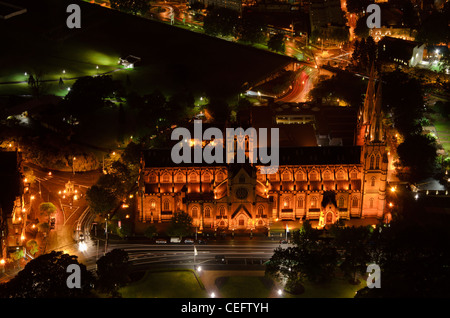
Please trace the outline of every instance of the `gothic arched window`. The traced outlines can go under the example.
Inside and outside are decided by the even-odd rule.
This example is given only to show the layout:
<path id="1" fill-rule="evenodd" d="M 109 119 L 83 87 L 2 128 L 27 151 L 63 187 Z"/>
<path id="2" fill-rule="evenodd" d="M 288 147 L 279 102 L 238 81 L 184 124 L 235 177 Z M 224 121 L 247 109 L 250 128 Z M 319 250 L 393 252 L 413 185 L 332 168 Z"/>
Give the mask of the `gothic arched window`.
<path id="1" fill-rule="evenodd" d="M 170 211 L 170 201 L 167 199 L 165 199 L 163 205 L 164 211 Z"/>

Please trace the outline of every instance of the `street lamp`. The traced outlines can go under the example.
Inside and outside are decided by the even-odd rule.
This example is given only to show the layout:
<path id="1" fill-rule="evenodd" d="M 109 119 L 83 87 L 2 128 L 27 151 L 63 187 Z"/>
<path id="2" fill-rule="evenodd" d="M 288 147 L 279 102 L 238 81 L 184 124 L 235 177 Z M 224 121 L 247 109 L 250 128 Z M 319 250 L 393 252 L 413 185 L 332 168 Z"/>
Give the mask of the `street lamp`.
<path id="1" fill-rule="evenodd" d="M 73 173 L 74 174 L 75 174 L 74 165 L 74 163 L 76 159 L 76 157 L 73 157 L 72 167 Z"/>

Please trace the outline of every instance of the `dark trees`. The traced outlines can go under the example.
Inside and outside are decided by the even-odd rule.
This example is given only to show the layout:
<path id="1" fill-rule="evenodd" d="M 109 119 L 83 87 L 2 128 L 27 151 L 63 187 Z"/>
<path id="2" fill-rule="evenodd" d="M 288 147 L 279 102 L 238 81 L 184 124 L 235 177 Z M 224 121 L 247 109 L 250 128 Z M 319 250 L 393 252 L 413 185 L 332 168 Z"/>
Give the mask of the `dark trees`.
<path id="1" fill-rule="evenodd" d="M 267 43 L 268 48 L 273 51 L 281 53 L 285 53 L 286 48 L 285 46 L 285 42 L 284 35 L 282 34 L 277 33 L 277 34 L 272 35 L 269 39 Z"/>
<path id="2" fill-rule="evenodd" d="M 102 256 L 97 262 L 97 276 L 98 274 L 97 288 L 99 291 L 109 293 L 115 296 L 119 287 L 124 286 L 129 280 L 128 276 L 130 269 L 128 253 L 126 251 L 119 249 L 115 249 Z"/>
<path id="3" fill-rule="evenodd" d="M 171 236 L 178 236 L 180 237 L 190 235 L 192 231 L 192 218 L 188 213 L 182 212 L 177 212 L 173 215 L 168 231 L 167 229 L 167 233 Z"/>
<path id="4" fill-rule="evenodd" d="M 77 256 L 52 251 L 52 253 L 44 254 L 30 261 L 15 277 L 5 284 L 0 285 L 0 297 L 9 298 L 58 298 L 91 297 L 92 285 L 95 280 L 91 273 L 87 270 L 85 265 L 81 264 L 77 261 Z M 67 272 L 68 265 L 75 264 L 80 267 L 80 278 L 81 288 L 68 288 L 67 281 L 72 272 Z"/>

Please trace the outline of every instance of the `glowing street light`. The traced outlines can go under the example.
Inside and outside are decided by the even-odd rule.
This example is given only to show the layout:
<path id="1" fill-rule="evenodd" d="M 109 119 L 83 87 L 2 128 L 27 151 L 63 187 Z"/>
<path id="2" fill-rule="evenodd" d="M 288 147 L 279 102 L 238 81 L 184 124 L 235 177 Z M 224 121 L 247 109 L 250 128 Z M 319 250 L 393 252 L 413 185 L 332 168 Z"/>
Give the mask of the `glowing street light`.
<path id="1" fill-rule="evenodd" d="M 87 244 L 84 242 L 80 242 L 79 245 L 79 251 L 83 252 L 87 251 Z"/>

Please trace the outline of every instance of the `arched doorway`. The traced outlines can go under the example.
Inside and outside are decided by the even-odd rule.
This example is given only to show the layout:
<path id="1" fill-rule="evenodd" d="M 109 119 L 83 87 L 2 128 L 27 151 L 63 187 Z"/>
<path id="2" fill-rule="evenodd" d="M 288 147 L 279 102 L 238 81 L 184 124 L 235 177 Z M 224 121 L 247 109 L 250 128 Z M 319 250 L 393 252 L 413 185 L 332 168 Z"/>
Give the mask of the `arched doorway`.
<path id="1" fill-rule="evenodd" d="M 330 212 L 327 212 L 326 216 L 325 221 L 327 225 L 330 224 L 334 223 L 333 222 L 333 212 L 329 211 Z"/>

